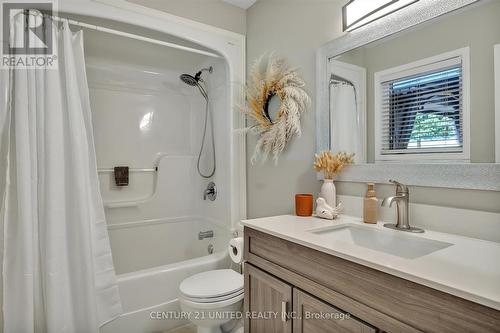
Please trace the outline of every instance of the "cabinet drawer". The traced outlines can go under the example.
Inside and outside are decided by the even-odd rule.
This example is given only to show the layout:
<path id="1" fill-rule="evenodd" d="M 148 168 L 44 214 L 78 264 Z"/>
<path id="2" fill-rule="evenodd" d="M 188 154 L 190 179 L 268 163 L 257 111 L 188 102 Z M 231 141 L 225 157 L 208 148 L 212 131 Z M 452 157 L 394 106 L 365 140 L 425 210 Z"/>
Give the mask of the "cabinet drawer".
<path id="1" fill-rule="evenodd" d="M 378 331 L 371 326 L 328 304 L 294 287 L 293 294 L 293 300 L 294 314 L 296 317 L 293 322 L 293 333 L 375 333 Z"/>
<path id="2" fill-rule="evenodd" d="M 470 332 L 500 332 L 500 311 L 495 310 L 481 305 L 434 289 L 331 255 L 249 228 L 245 228 L 245 259 L 251 262 L 266 261 L 292 272 L 351 299 L 420 331 L 441 333 Z"/>

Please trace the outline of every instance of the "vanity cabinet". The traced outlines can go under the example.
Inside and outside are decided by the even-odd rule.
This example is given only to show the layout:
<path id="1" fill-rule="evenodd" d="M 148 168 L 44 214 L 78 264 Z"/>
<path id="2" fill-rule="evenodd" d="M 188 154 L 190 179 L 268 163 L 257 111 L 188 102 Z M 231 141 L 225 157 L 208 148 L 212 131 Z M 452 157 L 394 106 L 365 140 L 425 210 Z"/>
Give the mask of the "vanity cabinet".
<path id="1" fill-rule="evenodd" d="M 374 333 L 378 332 L 375 328 L 367 324 L 345 312 L 338 309 L 294 287 L 293 296 L 293 313 L 295 317 L 293 321 L 293 332 L 298 333 L 338 333 L 342 332 L 349 333 Z"/>
<path id="2" fill-rule="evenodd" d="M 265 272 L 247 263 L 245 263 L 245 283 L 247 287 L 246 300 L 246 307 L 249 314 L 246 325 L 246 332 L 253 333 L 271 332 L 288 333 L 336 333 L 342 332 L 349 333 L 376 333 L 377 330 L 344 312 Z"/>
<path id="3" fill-rule="evenodd" d="M 273 333 L 290 332 L 310 333 L 315 332 L 398 332 L 434 332 L 438 333 L 475 332 L 500 332 L 500 311 L 374 269 L 261 232 L 246 226 L 244 231 L 245 245 L 245 312 L 271 311 L 279 314 L 272 320 L 250 317 L 245 318 L 245 332 Z"/>
<path id="4" fill-rule="evenodd" d="M 245 302 L 247 311 L 252 317 L 247 317 L 246 327 L 245 332 L 250 333 L 272 332 L 281 333 L 292 333 L 292 323 L 286 316 L 289 310 L 289 307 L 292 302 L 292 286 L 265 272 L 248 264 L 245 264 Z"/>

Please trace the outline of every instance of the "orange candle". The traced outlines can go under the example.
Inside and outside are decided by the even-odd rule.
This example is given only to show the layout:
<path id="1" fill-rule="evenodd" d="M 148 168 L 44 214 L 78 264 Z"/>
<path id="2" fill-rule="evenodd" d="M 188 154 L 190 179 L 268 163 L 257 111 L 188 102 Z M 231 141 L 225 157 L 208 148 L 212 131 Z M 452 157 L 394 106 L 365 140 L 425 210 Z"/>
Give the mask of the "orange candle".
<path id="1" fill-rule="evenodd" d="M 313 195 L 311 194 L 297 194 L 295 195 L 295 199 L 296 215 L 299 216 L 311 216 L 313 211 Z"/>

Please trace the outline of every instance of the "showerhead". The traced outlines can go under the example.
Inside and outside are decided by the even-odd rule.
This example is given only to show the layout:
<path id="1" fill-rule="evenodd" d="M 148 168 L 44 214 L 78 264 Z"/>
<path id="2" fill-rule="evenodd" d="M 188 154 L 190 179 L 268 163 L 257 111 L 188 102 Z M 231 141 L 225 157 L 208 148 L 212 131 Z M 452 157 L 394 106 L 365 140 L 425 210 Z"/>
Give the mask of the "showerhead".
<path id="1" fill-rule="evenodd" d="M 196 78 L 191 75 L 187 74 L 182 74 L 180 77 L 181 80 L 188 85 L 192 86 L 196 86 L 198 83 L 199 78 Z"/>
<path id="2" fill-rule="evenodd" d="M 208 68 L 204 68 L 199 71 L 193 76 L 189 74 L 182 74 L 180 77 L 181 80 L 185 83 L 191 86 L 197 86 L 199 81 L 204 81 L 201 79 L 201 75 L 203 71 L 207 71 L 210 73 L 214 72 L 213 71 L 213 67 L 211 66 Z"/>

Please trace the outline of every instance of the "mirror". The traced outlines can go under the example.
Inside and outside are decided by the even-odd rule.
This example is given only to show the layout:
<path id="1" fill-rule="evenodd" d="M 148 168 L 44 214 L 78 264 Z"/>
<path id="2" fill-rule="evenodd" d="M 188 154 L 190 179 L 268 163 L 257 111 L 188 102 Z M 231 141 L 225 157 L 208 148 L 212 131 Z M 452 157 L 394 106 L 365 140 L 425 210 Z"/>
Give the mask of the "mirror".
<path id="1" fill-rule="evenodd" d="M 264 108 L 264 114 L 267 119 L 272 123 L 273 123 L 277 120 L 279 116 L 279 112 L 281 103 L 281 99 L 274 93 L 272 93 L 268 98 L 265 103 Z"/>
<path id="2" fill-rule="evenodd" d="M 499 67 L 500 50 L 495 53 L 495 45 L 500 44 L 500 1 L 481 0 L 475 3 L 436 17 L 431 20 L 339 54 L 326 54 L 326 65 L 321 76 L 326 82 L 321 86 L 327 108 L 318 108 L 318 135 L 326 138 L 324 143 L 318 139 L 318 150 L 329 149 L 356 152 L 356 164 L 393 162 L 406 163 L 493 163 L 500 157 L 495 157 L 495 126 L 497 141 L 500 136 L 499 114 L 495 118 L 495 95 L 500 95 L 500 69 L 496 69 L 497 77 L 495 82 L 495 61 Z M 350 36 L 343 36 L 344 42 Z"/>

